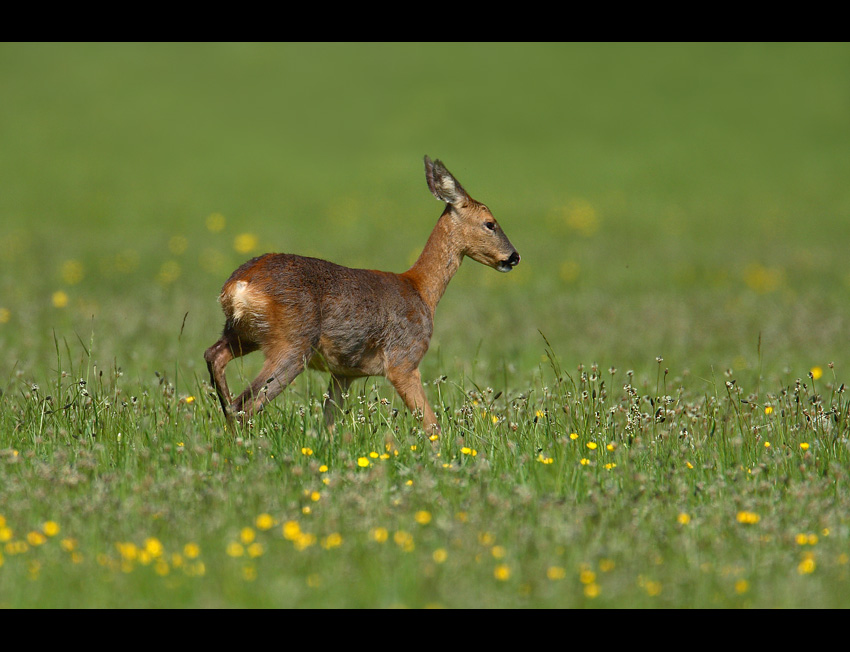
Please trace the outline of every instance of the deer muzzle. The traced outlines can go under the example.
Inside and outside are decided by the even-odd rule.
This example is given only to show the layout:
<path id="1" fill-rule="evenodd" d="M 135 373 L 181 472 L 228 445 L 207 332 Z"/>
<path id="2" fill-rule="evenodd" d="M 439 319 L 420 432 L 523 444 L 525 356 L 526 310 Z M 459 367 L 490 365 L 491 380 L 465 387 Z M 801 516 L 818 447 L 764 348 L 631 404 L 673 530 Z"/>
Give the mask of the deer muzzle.
<path id="1" fill-rule="evenodd" d="M 508 259 L 501 261 L 498 265 L 496 269 L 501 272 L 509 272 L 519 263 L 521 258 L 518 252 L 514 251 L 509 257 Z"/>

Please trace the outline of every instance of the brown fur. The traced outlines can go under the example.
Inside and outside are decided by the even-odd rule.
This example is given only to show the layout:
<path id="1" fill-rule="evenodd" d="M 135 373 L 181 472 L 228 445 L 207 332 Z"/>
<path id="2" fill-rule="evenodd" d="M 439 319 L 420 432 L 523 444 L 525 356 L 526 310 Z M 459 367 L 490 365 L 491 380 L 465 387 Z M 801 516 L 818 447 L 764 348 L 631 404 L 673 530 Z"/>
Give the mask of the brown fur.
<path id="1" fill-rule="evenodd" d="M 426 179 L 433 194 L 447 205 L 416 263 L 404 274 L 349 268 L 323 260 L 288 254 L 266 254 L 241 264 L 224 284 L 219 300 L 226 318 L 222 337 L 205 352 L 210 377 L 229 423 L 237 413 L 251 414 L 280 393 L 306 366 L 332 374 L 324 410 L 327 426 L 333 425 L 335 408 L 342 404 L 342 396 L 355 377 L 385 375 L 411 411 L 421 414 L 427 430 L 439 430 L 436 416 L 426 399 L 418 368 L 429 346 L 436 306 L 465 256 L 506 272 L 519 263 L 519 255 L 485 206 L 472 199 L 441 163 L 425 157 Z M 231 359 L 258 350 L 262 351 L 266 359 L 261 373 L 235 400 L 231 400 L 224 371 Z"/>

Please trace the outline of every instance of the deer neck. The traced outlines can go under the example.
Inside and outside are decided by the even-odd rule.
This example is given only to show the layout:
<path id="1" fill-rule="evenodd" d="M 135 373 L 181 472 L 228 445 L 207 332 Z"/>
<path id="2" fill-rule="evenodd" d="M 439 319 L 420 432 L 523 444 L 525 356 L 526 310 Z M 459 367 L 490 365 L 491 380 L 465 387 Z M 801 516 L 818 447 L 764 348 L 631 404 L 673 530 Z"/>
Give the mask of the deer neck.
<path id="1" fill-rule="evenodd" d="M 424 248 L 414 265 L 403 275 L 412 282 L 429 308 L 432 316 L 449 283 L 461 265 L 463 257 L 463 253 L 453 232 L 453 220 L 447 211 L 440 218 L 428 239 Z"/>

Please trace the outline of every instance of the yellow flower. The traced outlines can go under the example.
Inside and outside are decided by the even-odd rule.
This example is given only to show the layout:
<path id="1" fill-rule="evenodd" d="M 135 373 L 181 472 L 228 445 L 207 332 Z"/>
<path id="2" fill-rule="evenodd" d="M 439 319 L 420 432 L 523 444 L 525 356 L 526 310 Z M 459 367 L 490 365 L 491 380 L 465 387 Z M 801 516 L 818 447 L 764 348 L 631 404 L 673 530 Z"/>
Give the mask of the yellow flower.
<path id="1" fill-rule="evenodd" d="M 566 572 L 564 568 L 559 566 L 550 566 L 547 570 L 547 578 L 550 580 L 561 580 L 566 576 Z"/>
<path id="2" fill-rule="evenodd" d="M 359 467 L 365 468 L 371 465 L 368 458 L 362 456 L 358 458 L 357 463 Z"/>
<path id="3" fill-rule="evenodd" d="M 756 263 L 747 266 L 744 272 L 744 281 L 751 289 L 759 293 L 768 293 L 777 290 L 782 284 L 784 280 L 784 274 L 783 270 L 777 267 L 767 267 Z"/>
<path id="4" fill-rule="evenodd" d="M 542 463 L 545 464 L 552 464 L 554 460 L 553 459 L 552 457 L 548 457 L 544 456 L 541 452 L 541 454 L 539 454 L 537 460 Z"/>
<path id="5" fill-rule="evenodd" d="M 306 456 L 310 456 L 313 455 L 313 451 L 311 448 L 307 447 L 302 447 L 301 449 L 301 453 Z"/>
<path id="6" fill-rule="evenodd" d="M 760 519 L 759 515 L 753 512 L 745 511 L 739 511 L 736 518 L 738 522 L 744 524 L 754 524 L 758 523 Z"/>
<path id="7" fill-rule="evenodd" d="M 59 290 L 53 293 L 51 300 L 54 307 L 58 308 L 62 308 L 66 307 L 69 301 L 68 296 L 64 291 Z"/>
<path id="8" fill-rule="evenodd" d="M 30 545 L 35 546 L 41 545 L 47 541 L 46 537 L 40 532 L 32 531 L 27 534 L 27 541 Z"/>
<path id="9" fill-rule="evenodd" d="M 254 530 L 249 527 L 244 527 L 240 532 L 240 539 L 242 543 L 246 545 L 251 543 L 255 540 L 256 534 Z"/>
<path id="10" fill-rule="evenodd" d="M 807 555 L 800 563 L 797 568 L 798 574 L 810 574 L 815 570 L 816 566 L 813 556 Z"/>
<path id="11" fill-rule="evenodd" d="M 145 540 L 145 545 L 144 547 L 146 552 L 155 558 L 161 556 L 164 550 L 162 543 L 155 537 L 150 537 Z"/>
<path id="12" fill-rule="evenodd" d="M 406 552 L 410 552 L 414 550 L 415 546 L 413 536 L 405 531 L 401 530 L 394 533 L 393 538 L 394 542 Z"/>
<path id="13" fill-rule="evenodd" d="M 261 513 L 263 514 L 258 515 L 255 521 L 257 528 L 264 531 L 269 529 L 275 525 L 274 518 L 270 515 L 266 513 Z"/>
<path id="14" fill-rule="evenodd" d="M 307 548 L 315 544 L 316 540 L 315 535 L 308 533 L 300 533 L 293 542 L 294 547 L 299 551 L 302 551 Z"/>
<path id="15" fill-rule="evenodd" d="M 661 593 L 662 587 L 661 583 L 656 581 L 645 581 L 644 587 L 648 595 L 655 597 Z"/>
<path id="16" fill-rule="evenodd" d="M 497 580 L 502 581 L 506 581 L 510 578 L 511 572 L 509 567 L 504 564 L 499 564 L 494 569 L 494 576 Z"/>
<path id="17" fill-rule="evenodd" d="M 387 529 L 382 527 L 376 527 L 371 530 L 370 535 L 373 540 L 380 543 L 387 541 L 389 534 Z"/>
<path id="18" fill-rule="evenodd" d="M 772 413 L 773 411 L 773 407 L 771 406 L 765 406 L 764 411 L 765 414 L 768 415 Z"/>
<path id="19" fill-rule="evenodd" d="M 461 449 L 461 453 L 465 455 L 476 456 L 477 454 L 477 450 L 469 447 L 462 447 Z"/>
<path id="20" fill-rule="evenodd" d="M 588 449 L 593 450 L 594 450 L 597 448 L 597 444 L 594 442 L 588 442 L 586 445 Z"/>
<path id="21" fill-rule="evenodd" d="M 282 527 L 282 533 L 285 539 L 290 540 L 295 540 L 301 533 L 301 529 L 299 523 L 291 520 L 284 523 Z"/>
<path id="22" fill-rule="evenodd" d="M 189 559 L 193 559 L 197 558 L 200 554 L 200 547 L 195 543 L 191 542 L 184 545 L 183 554 Z"/>
<path id="23" fill-rule="evenodd" d="M 244 233 L 237 235 L 234 241 L 234 247 L 238 253 L 246 254 L 256 249 L 258 242 L 257 237 L 251 233 Z"/>
<path id="24" fill-rule="evenodd" d="M 749 584 L 747 580 L 743 579 L 739 579 L 735 584 L 735 592 L 739 594 L 746 593 L 749 589 Z"/>
<path id="25" fill-rule="evenodd" d="M 443 548 L 436 548 L 432 554 L 432 558 L 436 563 L 440 564 L 444 562 L 447 558 L 447 551 Z"/>
<path id="26" fill-rule="evenodd" d="M 821 378 L 823 374 L 822 368 L 818 366 L 811 367 L 810 374 L 812 379 L 817 380 Z"/>
<path id="27" fill-rule="evenodd" d="M 59 533 L 60 529 L 59 525 L 54 521 L 48 521 L 43 524 L 42 529 L 43 533 L 48 536 L 52 537 Z"/>
<path id="28" fill-rule="evenodd" d="M 577 433 L 574 433 L 574 432 L 570 434 L 569 437 L 572 440 L 576 440 L 578 437 Z"/>
<path id="29" fill-rule="evenodd" d="M 319 468 L 319 472 L 322 473 L 326 473 L 328 470 L 328 466 L 323 464 Z"/>
<path id="30" fill-rule="evenodd" d="M 415 513 L 414 517 L 417 523 L 421 525 L 427 525 L 432 519 L 431 513 L 425 510 L 420 510 Z"/>
<path id="31" fill-rule="evenodd" d="M 594 583 L 596 579 L 596 574 L 591 570 L 587 569 L 583 569 L 580 573 L 579 578 L 580 582 L 585 585 Z"/>
<path id="32" fill-rule="evenodd" d="M 583 465 L 588 465 L 590 462 L 590 460 L 586 458 L 583 458 L 580 460 L 580 464 Z"/>
<path id="33" fill-rule="evenodd" d="M 592 599 L 598 597 L 600 590 L 599 585 L 594 582 L 584 586 L 583 592 L 585 596 Z"/>
<path id="34" fill-rule="evenodd" d="M 479 543 L 486 546 L 487 546 L 493 543 L 494 537 L 488 532 L 482 532 L 478 534 Z"/>
<path id="35" fill-rule="evenodd" d="M 806 442 L 801 442 L 800 444 L 800 448 L 805 451 L 809 449 L 809 444 Z"/>
<path id="36" fill-rule="evenodd" d="M 326 549 L 331 549 L 337 547 L 341 545 L 343 540 L 341 535 L 335 532 L 328 535 L 322 542 L 322 547 Z"/>
<path id="37" fill-rule="evenodd" d="M 679 524 L 686 525 L 691 521 L 690 516 L 686 513 L 679 513 L 677 517 L 677 521 Z"/>
<path id="38" fill-rule="evenodd" d="M 138 558 L 139 550 L 136 545 L 131 542 L 126 542 L 124 543 L 117 543 L 116 546 L 118 549 L 120 556 L 127 561 L 132 561 Z"/>
<path id="39" fill-rule="evenodd" d="M 765 441 L 764 443 L 764 447 L 766 448 L 770 448 L 771 446 L 770 442 L 769 441 Z"/>
<path id="40" fill-rule="evenodd" d="M 244 549 L 243 545 L 237 542 L 230 542 L 226 548 L 226 552 L 228 556 L 235 557 L 241 557 L 244 553 Z"/>

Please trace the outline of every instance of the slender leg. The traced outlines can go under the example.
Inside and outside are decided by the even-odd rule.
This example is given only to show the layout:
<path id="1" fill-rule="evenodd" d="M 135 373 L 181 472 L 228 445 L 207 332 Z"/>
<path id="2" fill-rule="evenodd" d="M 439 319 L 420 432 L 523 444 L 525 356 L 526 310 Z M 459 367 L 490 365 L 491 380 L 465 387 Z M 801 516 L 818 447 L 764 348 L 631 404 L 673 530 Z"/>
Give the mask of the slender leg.
<path id="1" fill-rule="evenodd" d="M 262 409 L 265 404 L 273 399 L 279 394 L 304 370 L 306 363 L 306 356 L 307 349 L 303 351 L 299 349 L 291 350 L 279 355 L 268 355 L 261 371 L 249 387 L 244 390 L 231 404 L 231 410 L 235 413 L 244 411 L 246 417 Z"/>
<path id="2" fill-rule="evenodd" d="M 215 387 L 217 395 L 228 423 L 233 425 L 233 416 L 230 410 L 230 403 L 231 399 L 225 373 L 225 367 L 233 359 L 251 352 L 257 349 L 257 345 L 252 342 L 244 342 L 238 338 L 226 333 L 214 344 L 205 351 L 204 357 L 207 362 L 211 384 Z"/>
<path id="3" fill-rule="evenodd" d="M 422 414 L 423 426 L 428 433 L 440 433 L 440 428 L 435 413 L 427 401 L 421 381 L 420 373 L 417 368 L 412 371 L 402 372 L 394 370 L 387 373 L 387 377 L 390 381 L 408 408 L 416 415 Z"/>
<path id="4" fill-rule="evenodd" d="M 328 397 L 323 401 L 323 413 L 326 427 L 332 431 L 334 427 L 336 414 L 343 409 L 344 401 L 343 396 L 347 391 L 354 379 L 350 377 L 331 374 L 329 385 L 327 393 Z"/>

